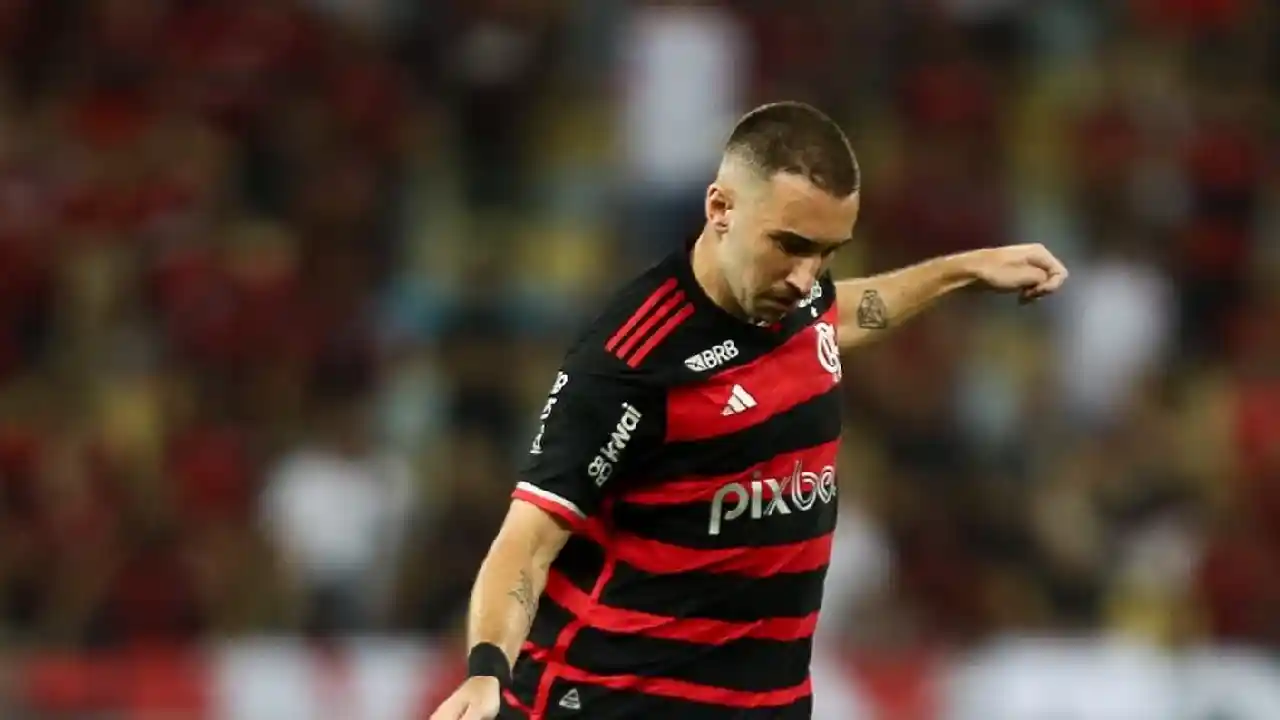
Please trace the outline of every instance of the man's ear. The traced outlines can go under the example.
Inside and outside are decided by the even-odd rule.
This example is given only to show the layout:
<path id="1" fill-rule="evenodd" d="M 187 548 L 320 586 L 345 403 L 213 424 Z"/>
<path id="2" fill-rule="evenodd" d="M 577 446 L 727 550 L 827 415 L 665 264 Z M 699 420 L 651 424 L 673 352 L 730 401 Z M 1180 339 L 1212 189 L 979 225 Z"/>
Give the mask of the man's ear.
<path id="1" fill-rule="evenodd" d="M 731 193 L 717 181 L 708 187 L 705 202 L 705 210 L 707 221 L 715 232 L 722 235 L 728 232 L 734 205 L 734 199 Z"/>

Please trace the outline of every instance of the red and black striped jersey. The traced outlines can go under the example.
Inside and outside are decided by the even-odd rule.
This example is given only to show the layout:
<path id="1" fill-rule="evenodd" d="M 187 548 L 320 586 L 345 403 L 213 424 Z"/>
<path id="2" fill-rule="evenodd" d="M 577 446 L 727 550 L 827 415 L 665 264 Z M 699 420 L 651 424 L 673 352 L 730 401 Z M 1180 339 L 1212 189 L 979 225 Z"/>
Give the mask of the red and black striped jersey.
<path id="1" fill-rule="evenodd" d="M 565 519 L 576 531 L 553 565 L 529 638 L 517 663 L 503 718 L 808 719 L 811 706 L 809 675 L 811 645 L 837 516 L 835 466 L 841 423 L 834 286 L 823 276 L 806 300 L 772 327 L 755 326 L 732 316 L 709 300 L 693 277 L 687 250 L 673 254 L 622 290 L 574 344 L 552 386 L 529 457 L 513 496 Z"/>

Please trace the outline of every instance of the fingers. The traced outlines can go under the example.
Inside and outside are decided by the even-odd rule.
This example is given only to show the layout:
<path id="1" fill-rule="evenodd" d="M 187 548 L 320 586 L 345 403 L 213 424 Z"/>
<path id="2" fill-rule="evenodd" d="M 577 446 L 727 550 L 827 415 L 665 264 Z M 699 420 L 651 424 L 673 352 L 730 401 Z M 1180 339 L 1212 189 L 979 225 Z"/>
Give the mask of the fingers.
<path id="1" fill-rule="evenodd" d="M 484 712 L 481 708 L 474 704 L 469 704 L 461 707 L 451 706 L 443 706 L 431 716 L 431 720 L 492 720 L 496 716 Z"/>
<path id="2" fill-rule="evenodd" d="M 486 704 L 465 698 L 461 696 L 453 696 L 442 705 L 431 715 L 430 720 L 494 720 L 497 714 L 497 710 L 491 711 L 486 708 Z"/>
<path id="3" fill-rule="evenodd" d="M 458 720 L 462 715 L 462 709 L 455 706 L 450 703 L 446 703 L 440 707 L 431 715 L 429 720 Z"/>
<path id="4" fill-rule="evenodd" d="M 1063 286 L 1069 274 L 1065 266 L 1043 246 L 1035 245 L 1028 258 L 1028 262 L 1044 271 L 1045 275 L 1044 279 L 1033 287 L 1026 293 L 1033 300 L 1048 294 L 1055 292 Z"/>
<path id="5" fill-rule="evenodd" d="M 456 696 L 450 698 L 444 703 L 430 716 L 430 720 L 470 720 L 480 717 L 471 715 L 471 712 L 474 706 L 465 700 L 455 695 Z"/>
<path id="6" fill-rule="evenodd" d="M 1066 279 L 1066 274 L 1065 270 L 1060 273 L 1049 273 L 1043 281 L 1035 285 L 1031 290 L 1036 296 L 1041 296 L 1053 293 L 1061 288 Z"/>

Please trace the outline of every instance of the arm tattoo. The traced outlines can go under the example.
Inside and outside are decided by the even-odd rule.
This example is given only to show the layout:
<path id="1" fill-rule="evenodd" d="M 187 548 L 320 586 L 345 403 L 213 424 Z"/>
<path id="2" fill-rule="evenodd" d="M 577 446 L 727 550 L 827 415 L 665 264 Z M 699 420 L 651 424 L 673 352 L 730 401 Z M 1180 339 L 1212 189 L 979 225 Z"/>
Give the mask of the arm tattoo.
<path id="1" fill-rule="evenodd" d="M 536 615 L 538 606 L 538 598 L 535 593 L 533 580 L 528 570 L 521 570 L 519 584 L 507 594 L 514 598 L 524 610 L 529 624 L 531 625 Z"/>
<path id="2" fill-rule="evenodd" d="M 863 293 L 856 312 L 857 323 L 860 328 L 878 330 L 887 329 L 889 325 L 889 314 L 888 309 L 881 295 L 875 289 L 868 289 Z"/>

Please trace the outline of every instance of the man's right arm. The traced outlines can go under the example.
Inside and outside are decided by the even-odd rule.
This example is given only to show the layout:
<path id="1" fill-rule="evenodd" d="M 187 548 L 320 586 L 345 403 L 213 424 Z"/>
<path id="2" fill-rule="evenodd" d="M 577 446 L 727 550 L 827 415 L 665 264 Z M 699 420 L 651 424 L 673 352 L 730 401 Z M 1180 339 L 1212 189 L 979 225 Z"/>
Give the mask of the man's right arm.
<path id="1" fill-rule="evenodd" d="M 472 593 L 468 618 L 468 648 L 487 642 L 501 649 L 510 664 L 514 664 L 536 614 L 539 599 L 545 587 L 550 567 L 572 532 L 560 519 L 529 503 L 515 499 L 479 571 Z"/>
<path id="2" fill-rule="evenodd" d="M 491 720 L 498 714 L 501 684 L 511 681 L 510 673 L 533 622 L 553 562 L 572 534 L 599 510 L 603 497 L 630 474 L 633 458 L 659 443 L 662 436 L 661 413 L 647 389 L 621 379 L 610 367 L 622 363 L 613 357 L 603 358 L 602 346 L 593 357 L 585 353 L 567 358 L 565 370 L 558 374 L 540 417 L 541 423 L 514 491 L 510 510 L 480 569 L 473 589 L 468 618 L 469 678 L 433 716 L 433 720 Z"/>

